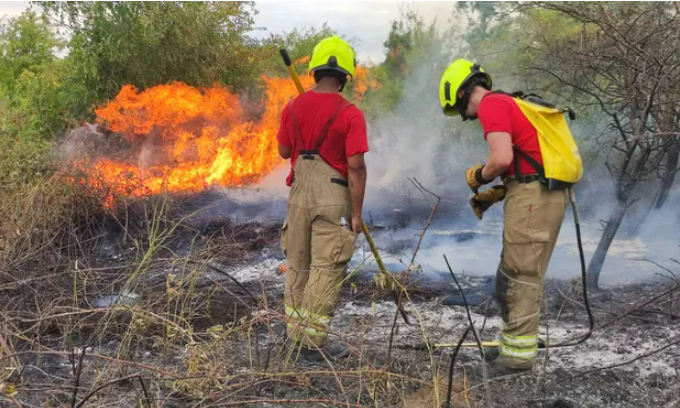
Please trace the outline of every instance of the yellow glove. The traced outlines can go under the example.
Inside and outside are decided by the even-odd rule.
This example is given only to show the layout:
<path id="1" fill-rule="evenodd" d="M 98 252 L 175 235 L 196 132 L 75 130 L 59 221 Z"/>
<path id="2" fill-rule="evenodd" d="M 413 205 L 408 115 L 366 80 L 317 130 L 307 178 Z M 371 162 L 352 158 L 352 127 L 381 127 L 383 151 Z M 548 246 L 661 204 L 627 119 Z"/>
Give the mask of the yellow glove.
<path id="1" fill-rule="evenodd" d="M 470 200 L 470 205 L 477 218 L 481 220 L 484 212 L 490 208 L 495 203 L 503 200 L 507 192 L 507 188 L 503 185 L 496 185 L 485 191 L 475 194 Z"/>
<path id="2" fill-rule="evenodd" d="M 468 185 L 475 194 L 477 194 L 478 190 L 482 185 L 487 184 L 494 180 L 487 180 L 483 179 L 482 174 L 482 170 L 485 165 L 477 164 L 466 170 L 466 181 Z"/>

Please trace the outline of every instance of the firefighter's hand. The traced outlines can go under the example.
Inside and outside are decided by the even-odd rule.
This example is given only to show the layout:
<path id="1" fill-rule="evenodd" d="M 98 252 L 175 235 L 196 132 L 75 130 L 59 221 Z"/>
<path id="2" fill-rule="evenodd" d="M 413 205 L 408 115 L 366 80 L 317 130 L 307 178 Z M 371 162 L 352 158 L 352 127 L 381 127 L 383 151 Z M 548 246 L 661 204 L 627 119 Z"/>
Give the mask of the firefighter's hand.
<path id="1" fill-rule="evenodd" d="M 361 234 L 362 232 L 362 219 L 359 215 L 359 217 L 352 217 L 352 231 L 356 233 L 357 234 Z"/>
<path id="2" fill-rule="evenodd" d="M 502 201 L 505 197 L 508 189 L 503 185 L 496 185 L 485 191 L 475 194 L 470 200 L 470 205 L 477 218 L 481 220 L 484 212 L 497 202 Z"/>
<path id="3" fill-rule="evenodd" d="M 494 180 L 487 180 L 483 179 L 482 174 L 482 170 L 485 165 L 477 164 L 467 169 L 465 175 L 467 184 L 475 194 L 479 191 L 477 190 L 483 185 L 489 183 Z"/>

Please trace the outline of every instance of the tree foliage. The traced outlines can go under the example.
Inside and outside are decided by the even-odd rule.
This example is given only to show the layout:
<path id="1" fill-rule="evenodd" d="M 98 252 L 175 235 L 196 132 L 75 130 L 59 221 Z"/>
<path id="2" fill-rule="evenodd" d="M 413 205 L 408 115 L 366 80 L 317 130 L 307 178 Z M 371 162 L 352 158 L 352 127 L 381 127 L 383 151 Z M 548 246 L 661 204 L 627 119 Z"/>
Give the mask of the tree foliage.
<path id="1" fill-rule="evenodd" d="M 208 86 L 215 82 L 221 82 L 237 90 L 247 87 L 259 73 L 257 67 L 256 42 L 246 35 L 253 27 L 253 4 L 245 2 L 46 2 L 40 4 L 46 14 L 66 25 L 72 31 L 71 48 L 71 57 L 80 77 L 97 100 L 105 100 L 114 96 L 124 84 L 131 84 L 142 89 L 151 86 L 172 81 L 182 81 L 195 86 Z"/>
<path id="2" fill-rule="evenodd" d="M 13 91 L 17 81 L 24 71 L 35 71 L 43 69 L 55 60 L 53 49 L 63 45 L 52 33 L 48 24 L 46 16 L 38 16 L 35 12 L 29 11 L 18 17 L 0 25 L 0 82 L 3 90 L 9 93 Z"/>

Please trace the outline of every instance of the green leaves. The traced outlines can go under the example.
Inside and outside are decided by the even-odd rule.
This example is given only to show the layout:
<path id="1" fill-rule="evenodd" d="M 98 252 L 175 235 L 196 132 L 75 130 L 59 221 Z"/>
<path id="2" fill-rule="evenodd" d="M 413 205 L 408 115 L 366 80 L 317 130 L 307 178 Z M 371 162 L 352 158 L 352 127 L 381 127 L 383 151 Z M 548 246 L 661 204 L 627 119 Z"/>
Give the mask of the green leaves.
<path id="1" fill-rule="evenodd" d="M 58 3 L 40 4 L 47 14 L 72 26 L 79 49 L 73 56 L 79 76 L 85 80 L 87 88 L 94 90 L 98 101 L 108 100 L 114 96 L 124 84 L 131 84 L 141 89 L 173 81 L 182 81 L 195 86 L 209 86 L 216 82 L 224 83 L 237 90 L 247 87 L 258 74 L 243 56 L 249 54 L 253 41 L 246 35 L 252 28 L 254 11 L 252 3 L 174 2 L 159 2 L 137 3 L 130 2 L 72 3 Z"/>

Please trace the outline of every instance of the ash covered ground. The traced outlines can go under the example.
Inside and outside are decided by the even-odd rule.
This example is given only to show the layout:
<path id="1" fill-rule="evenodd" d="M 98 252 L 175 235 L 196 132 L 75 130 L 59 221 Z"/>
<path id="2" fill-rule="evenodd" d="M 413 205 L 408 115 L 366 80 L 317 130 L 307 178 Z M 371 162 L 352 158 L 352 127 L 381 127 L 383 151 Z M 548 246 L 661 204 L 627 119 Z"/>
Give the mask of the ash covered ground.
<path id="1" fill-rule="evenodd" d="M 404 304 L 412 322 L 406 326 L 398 316 L 393 334 L 396 309 L 389 292 L 377 290 L 371 279 L 376 269 L 365 240 L 360 240 L 333 324 L 334 335 L 354 352 L 352 358 L 338 363 L 312 364 L 295 360 L 284 344 L 282 255 L 279 250 L 280 202 L 276 199 L 253 206 L 245 200 L 189 220 L 193 233 L 178 232 L 139 274 L 140 259 L 133 244 L 112 233 L 85 259 L 73 266 L 66 286 L 86 286 L 76 305 L 55 307 L 38 318 L 9 314 L 12 324 L 39 328 L 39 343 L 20 350 L 21 379 L 15 377 L 17 393 L 13 398 L 24 406 L 69 406 L 87 396 L 86 406 L 115 407 L 148 406 L 146 398 L 159 407 L 243 406 L 248 407 L 332 406 L 371 407 L 435 407 L 444 403 L 452 348 L 435 345 L 456 343 L 468 324 L 464 306 L 444 304 L 459 295 L 441 256 L 447 254 L 471 304 L 472 318 L 483 340 L 495 340 L 502 322 L 491 298 L 492 278 L 500 250 L 500 223 L 492 215 L 481 223 L 462 221 L 459 213 L 443 211 L 426 233 L 410 277 L 409 298 Z M 677 289 L 665 294 L 676 283 L 672 274 L 649 262 L 636 260 L 645 257 L 672 268 L 675 264 L 651 242 L 636 238 L 616 240 L 604 269 L 602 290 L 590 296 L 597 327 L 589 341 L 574 347 L 549 349 L 539 353 L 540 363 L 534 372 L 484 381 L 472 372 L 479 363 L 478 351 L 470 346 L 460 350 L 454 367 L 452 407 L 675 407 L 680 405 L 680 386 L 678 379 L 680 333 Z M 541 334 L 552 344 L 581 336 L 589 324 L 583 307 L 578 265 L 570 222 L 566 220 L 546 285 Z M 401 210 L 372 220 L 374 237 L 393 272 L 405 271 L 417 242 L 419 227 L 428 214 Z M 593 251 L 598 228 L 585 226 L 586 257 Z M 111 270 L 119 279 L 105 288 L 92 285 L 96 278 L 108 283 Z M 134 376 L 139 375 L 146 387 L 144 392 Z M 487 389 L 493 401 L 484 400 Z"/>
<path id="2" fill-rule="evenodd" d="M 471 370 L 479 361 L 478 349 L 469 347 L 461 349 L 455 369 L 453 406 L 540 407 L 675 407 L 680 405 L 680 387 L 677 370 L 680 366 L 676 345 L 680 342 L 680 328 L 674 308 L 669 312 L 668 295 L 637 309 L 639 305 L 667 290 L 674 285 L 658 282 L 612 286 L 590 296 L 596 322 L 596 329 L 591 338 L 583 344 L 572 347 L 549 349 L 538 354 L 540 362 L 533 374 L 513 375 L 487 381 L 493 400 L 491 404 L 483 402 L 484 379 L 475 377 Z M 446 377 L 452 348 L 432 345 L 456 343 L 468 324 L 464 306 L 443 305 L 448 293 L 458 293 L 452 283 L 444 285 L 443 278 L 435 285 L 415 272 L 421 284 L 413 290 L 412 299 L 405 307 L 413 322 L 407 326 L 398 317 L 393 342 L 391 369 L 395 372 L 431 382 L 404 394 L 397 402 L 380 401 L 377 406 L 436 407 L 432 383 L 433 373 L 439 376 L 441 399 L 445 394 Z M 340 306 L 333 321 L 333 331 L 361 357 L 334 366 L 337 370 L 357 368 L 365 359 L 378 368 L 387 364 L 388 343 L 397 308 L 386 293 L 376 293 L 359 278 L 354 290 L 344 290 Z M 546 302 L 542 315 L 541 336 L 553 344 L 577 338 L 587 331 L 588 324 L 578 283 L 552 279 L 546 283 Z M 490 277 L 468 277 L 462 279 L 468 298 L 482 297 L 482 301 L 472 308 L 472 317 L 484 340 L 495 340 L 502 323 L 489 292 Z M 277 262 L 272 260 L 238 271 L 241 280 L 256 279 L 279 295 L 282 290 L 282 278 L 277 272 Z M 279 395 L 295 395 L 295 390 L 286 390 Z M 315 370 L 302 363 L 303 370 Z M 664 351 L 654 352 L 668 345 Z"/>

